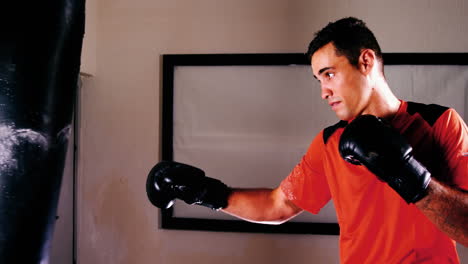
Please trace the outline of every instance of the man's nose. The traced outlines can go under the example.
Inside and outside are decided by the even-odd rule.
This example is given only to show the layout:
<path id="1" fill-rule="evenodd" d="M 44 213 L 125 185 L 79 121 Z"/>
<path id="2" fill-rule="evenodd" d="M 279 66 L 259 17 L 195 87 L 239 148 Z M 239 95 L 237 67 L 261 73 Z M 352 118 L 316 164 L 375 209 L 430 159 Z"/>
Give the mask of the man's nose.
<path id="1" fill-rule="evenodd" d="M 321 95 L 322 99 L 326 99 L 325 100 L 329 98 L 333 94 L 331 89 L 327 87 L 322 85 L 321 88 Z"/>

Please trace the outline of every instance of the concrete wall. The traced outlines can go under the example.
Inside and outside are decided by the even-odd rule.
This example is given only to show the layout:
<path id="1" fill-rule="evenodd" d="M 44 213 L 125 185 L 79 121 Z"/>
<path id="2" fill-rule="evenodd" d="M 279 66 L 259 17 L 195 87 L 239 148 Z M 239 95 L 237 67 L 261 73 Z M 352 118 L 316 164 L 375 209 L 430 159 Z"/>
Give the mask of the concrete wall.
<path id="1" fill-rule="evenodd" d="M 77 254 L 79 264 L 110 263 L 205 263 L 338 263 L 338 237 L 332 236 L 248 234 L 158 230 L 158 211 L 146 200 L 145 183 L 147 172 L 160 158 L 160 104 L 161 74 L 160 55 L 166 53 L 257 53 L 304 52 L 314 33 L 330 21 L 347 16 L 356 16 L 365 20 L 380 42 L 384 52 L 468 52 L 468 35 L 466 29 L 468 18 L 468 4 L 463 0 L 440 1 L 436 0 L 393 1 L 375 0 L 329 0 L 325 1 L 295 0 L 290 1 L 278 0 L 195 0 L 88 0 L 88 16 L 82 70 L 95 76 L 85 79 L 81 95 L 80 140 L 78 157 Z"/>

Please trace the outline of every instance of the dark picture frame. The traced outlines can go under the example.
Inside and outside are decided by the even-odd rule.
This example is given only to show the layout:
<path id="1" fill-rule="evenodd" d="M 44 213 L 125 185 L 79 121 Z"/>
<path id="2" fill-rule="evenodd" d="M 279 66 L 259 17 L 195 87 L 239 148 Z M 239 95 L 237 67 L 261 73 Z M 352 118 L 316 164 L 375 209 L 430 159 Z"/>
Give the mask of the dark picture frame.
<path id="1" fill-rule="evenodd" d="M 162 160 L 173 160 L 173 147 L 174 73 L 175 68 L 179 66 L 268 66 L 297 65 L 309 65 L 309 62 L 304 54 L 298 53 L 277 53 L 273 54 L 162 54 L 162 135 L 161 142 Z M 339 235 L 339 227 L 337 223 L 293 222 L 288 222 L 281 225 L 263 225 L 240 220 L 230 220 L 195 218 L 177 217 L 173 215 L 173 208 L 161 209 L 160 229 L 192 230 L 230 232 L 267 233 L 300 234 L 335 235 Z M 468 65 L 468 53 L 384 53 L 384 59 L 385 65 Z"/>

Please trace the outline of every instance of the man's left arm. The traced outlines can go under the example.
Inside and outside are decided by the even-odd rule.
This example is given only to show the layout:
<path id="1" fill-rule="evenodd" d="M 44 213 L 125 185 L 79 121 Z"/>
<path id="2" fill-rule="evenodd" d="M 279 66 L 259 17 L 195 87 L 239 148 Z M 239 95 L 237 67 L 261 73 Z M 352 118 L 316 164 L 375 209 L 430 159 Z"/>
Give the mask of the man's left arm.
<path id="1" fill-rule="evenodd" d="M 467 191 L 446 185 L 433 178 L 426 189 L 427 195 L 417 202 L 414 205 L 421 210 L 426 217 L 451 238 L 468 248 L 468 193 Z"/>
<path id="2" fill-rule="evenodd" d="M 439 229 L 458 242 L 468 247 L 468 192 L 453 185 L 466 186 L 467 157 L 458 153 L 458 159 L 452 158 L 453 164 L 450 178 L 455 179 L 452 186 L 445 185 L 439 181 L 420 163 L 414 158 L 411 147 L 399 133 L 392 129 L 376 116 L 365 115 L 358 117 L 348 125 L 341 136 L 339 150 L 342 157 L 350 163 L 364 165 L 379 178 L 387 183 L 409 204 L 415 204 Z"/>
<path id="3" fill-rule="evenodd" d="M 447 181 L 441 182 L 437 176 L 432 178 L 430 183 L 426 191 L 427 195 L 415 204 L 428 219 L 436 225 L 439 229 L 458 242 L 468 247 L 468 152 L 468 128 L 463 120 L 454 109 L 449 109 L 442 115 L 434 125 L 434 137 L 444 151 L 445 163 L 447 167 L 446 175 L 439 175 L 444 179 L 450 179 Z"/>

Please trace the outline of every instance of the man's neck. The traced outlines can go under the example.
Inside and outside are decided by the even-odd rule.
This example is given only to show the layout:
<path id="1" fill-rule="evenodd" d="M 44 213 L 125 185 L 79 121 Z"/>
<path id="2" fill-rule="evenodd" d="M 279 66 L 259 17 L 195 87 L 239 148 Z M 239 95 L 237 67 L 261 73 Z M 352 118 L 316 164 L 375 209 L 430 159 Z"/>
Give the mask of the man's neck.
<path id="1" fill-rule="evenodd" d="M 371 114 L 378 116 L 385 119 L 390 120 L 393 118 L 400 108 L 401 102 L 393 93 L 388 85 L 388 84 L 384 78 L 379 78 L 379 80 L 375 82 L 374 92 L 372 100 L 373 101 L 371 109 Z"/>

